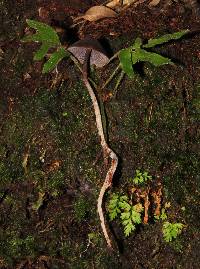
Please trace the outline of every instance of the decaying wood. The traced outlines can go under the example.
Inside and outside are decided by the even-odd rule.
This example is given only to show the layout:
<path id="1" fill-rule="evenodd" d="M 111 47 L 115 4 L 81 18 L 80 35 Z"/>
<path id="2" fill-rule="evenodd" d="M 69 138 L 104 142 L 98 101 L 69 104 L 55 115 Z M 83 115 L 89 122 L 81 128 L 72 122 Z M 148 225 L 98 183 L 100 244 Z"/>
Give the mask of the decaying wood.
<path id="1" fill-rule="evenodd" d="M 162 192 L 162 186 L 163 185 L 159 184 L 159 189 L 156 191 L 152 193 L 153 199 L 154 197 L 154 203 L 156 206 L 154 215 L 156 216 L 160 216 L 161 212 L 161 208 Z"/>
<path id="2" fill-rule="evenodd" d="M 144 217 L 143 221 L 145 225 L 146 223 L 147 225 L 149 217 L 148 212 L 150 204 L 149 197 L 149 188 L 148 188 L 144 195 Z"/>

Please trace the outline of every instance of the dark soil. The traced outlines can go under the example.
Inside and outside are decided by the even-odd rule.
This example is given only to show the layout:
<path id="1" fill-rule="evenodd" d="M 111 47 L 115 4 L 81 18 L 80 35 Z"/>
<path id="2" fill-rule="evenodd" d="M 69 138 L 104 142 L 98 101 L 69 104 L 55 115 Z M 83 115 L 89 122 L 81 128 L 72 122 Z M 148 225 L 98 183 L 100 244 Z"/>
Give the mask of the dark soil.
<path id="1" fill-rule="evenodd" d="M 72 18 L 82 14 L 91 6 L 101 4 L 105 1 L 79 0 L 19 1 L 3 0 L 0 3 L 1 22 L 0 45 L 0 142 L 0 268 L 46 268 L 73 269 L 77 268 L 172 269 L 200 269 L 199 198 L 200 177 L 199 173 L 200 131 L 199 127 L 200 105 L 200 19 L 191 1 L 175 1 L 168 5 L 162 3 L 151 10 L 145 2 L 136 8 L 131 6 L 120 13 L 119 17 L 93 22 L 88 22 L 71 29 Z M 65 59 L 59 64 L 58 71 L 45 75 L 41 74 L 43 62 L 33 62 L 34 51 L 38 48 L 37 44 L 20 42 L 27 30 L 26 18 L 42 21 L 54 27 L 62 27 L 65 31 L 61 38 L 66 45 L 86 36 L 100 39 L 105 48 L 111 56 L 117 51 L 132 44 L 136 37 L 140 37 L 144 40 L 185 29 L 189 29 L 191 33 L 180 40 L 156 47 L 155 51 L 172 59 L 176 64 L 155 67 L 147 63 L 138 67 L 138 72 L 132 80 L 125 76 L 116 93 L 112 93 L 116 80 L 102 90 L 97 90 L 98 96 L 103 102 L 106 115 L 109 140 L 110 145 L 120 158 L 120 163 L 112 187 L 105 200 L 106 204 L 112 192 L 128 193 L 128 178 L 134 177 L 136 169 L 146 171 L 153 176 L 153 188 L 157 189 L 157 183 L 162 185 L 162 209 L 167 201 L 171 205 L 167 212 L 169 222 L 180 222 L 184 224 L 183 232 L 171 242 L 165 242 L 162 233 L 162 221 L 155 222 L 151 216 L 148 224 L 141 224 L 133 234 L 126 238 L 119 220 L 108 221 L 111 235 L 116 249 L 110 253 L 103 237 L 96 209 L 97 197 L 107 171 L 104 163 L 90 98 L 81 80 L 81 74 L 70 59 Z M 118 63 L 114 62 L 107 67 L 90 74 L 99 86 L 106 80 Z"/>

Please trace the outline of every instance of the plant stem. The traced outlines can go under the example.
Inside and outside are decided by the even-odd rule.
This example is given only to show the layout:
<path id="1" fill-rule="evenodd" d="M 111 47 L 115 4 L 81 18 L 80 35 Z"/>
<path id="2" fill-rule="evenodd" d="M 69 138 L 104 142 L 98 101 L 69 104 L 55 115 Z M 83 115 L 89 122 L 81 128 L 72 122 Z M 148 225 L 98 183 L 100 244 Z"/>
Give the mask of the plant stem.
<path id="1" fill-rule="evenodd" d="M 88 49 L 86 54 L 85 59 L 83 66 L 83 81 L 88 91 L 91 98 L 96 118 L 96 123 L 101 142 L 101 144 L 104 156 L 104 161 L 107 161 L 108 156 L 109 157 L 111 158 L 111 165 L 107 173 L 102 187 L 99 194 L 97 205 L 97 210 L 100 218 L 102 230 L 108 246 L 110 248 L 112 248 L 112 244 L 110 239 L 106 228 L 104 216 L 102 208 L 103 198 L 106 191 L 111 185 L 112 184 L 112 180 L 118 164 L 118 158 L 117 156 L 110 147 L 109 147 L 105 138 L 100 109 L 96 96 L 92 88 L 88 79 L 88 64 L 91 51 L 92 50 Z"/>
<path id="2" fill-rule="evenodd" d="M 116 74 L 120 67 L 120 63 L 115 69 L 113 72 L 103 85 L 102 88 L 103 89 L 110 83 Z"/>
<path id="3" fill-rule="evenodd" d="M 72 60 L 77 67 L 82 74 L 83 72 L 83 71 L 78 60 L 72 55 L 70 56 Z M 97 84 L 90 78 L 88 78 L 88 79 L 92 85 L 95 89 L 97 88 Z"/>
<path id="4" fill-rule="evenodd" d="M 126 72 L 122 71 L 121 72 L 116 83 L 115 87 L 113 91 L 113 96 L 115 99 L 117 92 L 118 88 L 120 84 L 124 77 L 125 73 Z"/>

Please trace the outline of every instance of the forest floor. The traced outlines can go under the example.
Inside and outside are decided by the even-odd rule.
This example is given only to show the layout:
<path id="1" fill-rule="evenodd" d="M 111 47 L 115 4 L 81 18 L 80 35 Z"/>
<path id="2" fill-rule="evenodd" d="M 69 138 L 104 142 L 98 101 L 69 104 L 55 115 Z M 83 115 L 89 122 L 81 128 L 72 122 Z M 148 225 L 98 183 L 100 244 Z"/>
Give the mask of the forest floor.
<path id="1" fill-rule="evenodd" d="M 200 177 L 199 173 L 200 131 L 199 127 L 200 105 L 200 21 L 193 7 L 188 6 L 184 3 L 174 2 L 163 10 L 159 7 L 149 8 L 146 1 L 136 7 L 131 6 L 120 12 L 116 18 L 107 18 L 71 28 L 72 18 L 81 15 L 91 6 L 101 4 L 105 1 L 57 0 L 14 1 L 2 0 L 0 4 L 1 22 L 0 45 L 0 216 L 0 268 L 5 269 L 13 268 L 90 269 L 122 268 L 127 269 L 200 269 L 200 234 L 199 230 L 200 218 L 199 211 Z M 98 195 L 108 169 L 104 164 L 91 101 L 82 81 L 80 72 L 70 59 L 65 59 L 58 65 L 58 70 L 45 75 L 41 73 L 43 62 L 33 62 L 33 55 L 39 45 L 32 43 L 22 43 L 21 39 L 28 30 L 26 19 L 34 19 L 65 30 L 62 41 L 67 45 L 88 35 L 99 40 L 111 56 L 120 49 L 130 46 L 138 36 L 145 40 L 189 28 L 191 33 L 180 40 L 170 42 L 154 48 L 154 51 L 172 59 L 175 64 L 155 67 L 147 63 L 138 66 L 138 71 L 133 79 L 124 77 L 114 94 L 116 79 L 104 89 L 97 88 L 98 98 L 102 100 L 106 116 L 109 144 L 119 157 L 120 162 L 112 187 L 106 195 L 104 203 L 108 230 L 114 244 L 114 251 L 109 251 L 102 233 L 96 207 Z M 163 221 L 154 219 L 155 204 L 151 195 L 148 213 L 149 220 L 147 224 L 140 224 L 129 237 L 125 237 L 120 220 L 110 221 L 108 215 L 108 204 L 112 193 L 130 194 L 130 178 L 135 177 L 136 169 L 147 173 L 152 176 L 151 184 L 146 186 L 151 193 L 161 191 L 157 196 L 159 205 L 167 215 L 167 221 L 171 223 L 182 223 L 184 227 L 181 234 L 168 243 L 164 240 L 162 231 Z M 117 65 L 116 61 L 101 70 L 92 71 L 91 76 L 98 85 L 102 85 Z"/>

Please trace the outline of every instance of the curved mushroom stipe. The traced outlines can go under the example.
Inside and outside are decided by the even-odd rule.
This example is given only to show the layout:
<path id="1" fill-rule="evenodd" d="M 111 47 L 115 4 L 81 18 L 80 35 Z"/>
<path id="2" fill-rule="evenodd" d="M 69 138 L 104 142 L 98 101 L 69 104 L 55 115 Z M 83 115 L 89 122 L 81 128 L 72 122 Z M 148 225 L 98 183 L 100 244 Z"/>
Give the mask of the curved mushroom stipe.
<path id="1" fill-rule="evenodd" d="M 112 244 L 107 231 L 103 212 L 102 208 L 103 198 L 106 191 L 112 184 L 113 177 L 115 172 L 118 165 L 118 158 L 114 151 L 109 147 L 105 138 L 100 108 L 95 94 L 89 82 L 87 69 L 89 60 L 90 60 L 91 50 L 89 47 L 86 51 L 85 56 L 83 67 L 83 81 L 88 91 L 91 98 L 95 114 L 96 119 L 96 123 L 101 142 L 102 149 L 104 154 L 104 159 L 105 163 L 107 162 L 107 158 L 110 157 L 111 159 L 111 165 L 107 173 L 102 187 L 99 194 L 97 205 L 97 209 L 100 219 L 102 230 L 108 246 L 111 250 L 112 248 Z"/>
<path id="2" fill-rule="evenodd" d="M 102 230 L 108 246 L 111 250 L 112 248 L 112 244 L 110 239 L 106 228 L 104 216 L 102 208 L 103 198 L 106 191 L 112 185 L 112 181 L 113 177 L 118 165 L 118 158 L 116 154 L 109 148 L 107 146 L 107 150 L 110 150 L 109 157 L 112 159 L 110 168 L 109 169 L 107 173 L 102 187 L 99 194 L 97 206 L 97 210 L 100 218 Z"/>
<path id="3" fill-rule="evenodd" d="M 105 137 L 102 123 L 102 119 L 100 110 L 97 99 L 93 90 L 88 80 L 87 76 L 84 75 L 83 78 L 84 83 L 87 88 L 90 95 L 95 113 L 96 119 L 96 123 L 98 131 L 99 137 L 100 135 L 102 149 L 104 154 L 104 158 L 106 162 L 108 157 L 112 158 L 111 159 L 111 165 L 107 173 L 102 187 L 99 194 L 97 206 L 97 210 L 100 218 L 102 230 L 107 243 L 108 247 L 112 249 L 112 244 L 110 239 L 106 228 L 104 216 L 102 208 L 103 198 L 106 191 L 112 184 L 112 180 L 115 172 L 118 165 L 118 158 L 114 151 L 110 148 L 109 147 L 105 139 Z"/>
<path id="4" fill-rule="evenodd" d="M 80 40 L 76 42 L 72 45 L 68 47 L 68 51 L 73 54 L 74 57 L 78 59 L 81 64 L 84 64 L 85 59 L 87 50 L 89 49 L 91 50 L 90 59 L 90 65 L 94 65 L 98 68 L 100 68 L 104 66 L 109 62 L 109 58 L 107 56 L 105 51 L 98 41 L 94 39 L 90 38 L 85 38 L 87 39 Z"/>

